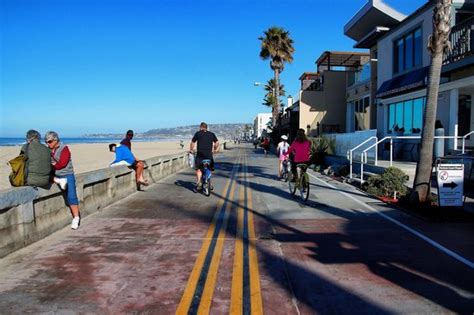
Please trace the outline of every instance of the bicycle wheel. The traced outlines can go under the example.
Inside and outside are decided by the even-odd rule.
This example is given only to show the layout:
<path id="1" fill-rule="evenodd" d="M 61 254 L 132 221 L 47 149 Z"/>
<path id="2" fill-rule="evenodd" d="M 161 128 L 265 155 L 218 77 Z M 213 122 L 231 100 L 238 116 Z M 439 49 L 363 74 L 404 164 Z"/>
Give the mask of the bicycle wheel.
<path id="1" fill-rule="evenodd" d="M 307 173 L 303 173 L 302 176 L 299 189 L 300 191 L 300 195 L 302 200 L 307 201 L 309 197 L 310 189 L 309 177 Z"/>
<path id="2" fill-rule="evenodd" d="M 290 194 L 293 195 L 296 193 L 296 180 L 294 180 L 294 176 L 292 172 L 288 172 L 288 182 Z"/>
<path id="3" fill-rule="evenodd" d="M 204 180 L 203 187 L 203 191 L 204 195 L 209 196 L 210 196 L 211 189 L 210 188 L 210 180 L 206 180 L 205 182 Z"/>

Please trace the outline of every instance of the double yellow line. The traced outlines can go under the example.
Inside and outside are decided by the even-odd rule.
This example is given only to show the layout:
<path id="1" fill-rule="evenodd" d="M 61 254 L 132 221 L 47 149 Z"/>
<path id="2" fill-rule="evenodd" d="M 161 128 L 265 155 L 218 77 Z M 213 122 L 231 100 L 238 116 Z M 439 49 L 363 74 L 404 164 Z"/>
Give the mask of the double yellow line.
<path id="1" fill-rule="evenodd" d="M 257 255 L 256 250 L 256 240 L 254 227 L 253 214 L 249 209 L 252 209 L 252 196 L 247 177 L 247 160 L 245 155 L 245 160 L 243 168 L 244 178 L 245 176 L 244 185 L 240 187 L 239 197 L 238 201 L 239 207 L 237 210 L 237 227 L 235 247 L 231 299 L 230 314 L 263 314 L 263 308 L 261 295 L 260 280 Z"/>
<path id="2" fill-rule="evenodd" d="M 224 188 L 225 197 L 219 200 L 217 209 L 198 256 L 175 314 L 208 314 L 210 310 L 220 261 L 222 255 L 228 222 L 237 185 L 235 178 L 240 166 L 245 178 L 244 184 L 240 186 L 238 201 L 236 210 L 237 218 L 237 236 L 236 234 L 230 313 L 235 314 L 249 313 L 256 314 L 262 314 L 263 310 L 261 297 L 257 258 L 255 246 L 255 234 L 253 222 L 253 215 L 247 210 L 252 209 L 252 200 L 247 178 L 246 156 L 240 150 L 231 174 Z"/>

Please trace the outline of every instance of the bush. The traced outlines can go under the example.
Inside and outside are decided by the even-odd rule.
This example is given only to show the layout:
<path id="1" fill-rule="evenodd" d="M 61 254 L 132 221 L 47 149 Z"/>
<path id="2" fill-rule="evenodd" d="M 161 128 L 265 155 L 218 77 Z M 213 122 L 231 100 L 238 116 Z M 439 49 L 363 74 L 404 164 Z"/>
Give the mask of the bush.
<path id="1" fill-rule="evenodd" d="M 334 145 L 333 140 L 323 136 L 320 137 L 316 138 L 312 138 L 310 139 L 312 143 L 311 150 L 311 163 L 313 164 L 320 165 L 324 165 L 324 160 L 327 155 L 335 151 L 333 149 Z"/>
<path id="2" fill-rule="evenodd" d="M 384 173 L 380 175 L 373 176 L 368 179 L 368 185 L 367 192 L 376 196 L 393 197 L 396 190 L 397 196 L 400 197 L 407 195 L 408 190 L 405 184 L 409 178 L 404 172 L 397 168 L 393 167 L 388 167 L 390 168 L 385 169 Z"/>

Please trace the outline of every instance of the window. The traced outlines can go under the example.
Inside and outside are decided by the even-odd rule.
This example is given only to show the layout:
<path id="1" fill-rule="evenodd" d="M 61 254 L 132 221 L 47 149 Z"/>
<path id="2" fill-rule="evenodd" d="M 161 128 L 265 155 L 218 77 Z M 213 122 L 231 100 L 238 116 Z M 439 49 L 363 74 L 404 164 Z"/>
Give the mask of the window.
<path id="1" fill-rule="evenodd" d="M 402 72 L 420 66 L 422 63 L 422 39 L 421 28 L 417 28 L 417 29 L 406 34 L 402 37 L 398 39 L 394 42 L 394 74 Z"/>
<path id="2" fill-rule="evenodd" d="M 357 100 L 354 103 L 354 121 L 355 131 L 364 130 L 369 129 L 369 111 L 370 101 L 369 97 L 365 97 L 365 98 Z"/>
<path id="3" fill-rule="evenodd" d="M 399 130 L 403 128 L 404 134 L 417 134 L 421 132 L 423 119 L 423 111 L 425 103 L 425 97 L 415 99 L 407 100 L 402 102 L 394 103 L 388 105 L 388 133 L 391 133 L 395 130 Z"/>

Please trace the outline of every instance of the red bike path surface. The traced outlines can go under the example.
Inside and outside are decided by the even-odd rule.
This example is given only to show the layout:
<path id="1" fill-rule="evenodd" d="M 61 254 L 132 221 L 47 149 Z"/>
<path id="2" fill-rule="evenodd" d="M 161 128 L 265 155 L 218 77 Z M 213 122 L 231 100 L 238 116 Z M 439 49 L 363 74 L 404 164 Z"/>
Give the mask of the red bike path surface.
<path id="1" fill-rule="evenodd" d="M 40 313 L 143 314 L 334 314 L 343 313 L 376 314 L 409 313 L 413 314 L 452 313 L 472 314 L 474 310 L 474 224 L 470 222 L 429 222 L 409 215 L 368 196 L 351 186 L 310 171 L 311 193 L 308 201 L 304 203 L 289 194 L 287 184 L 277 179 L 276 174 L 278 160 L 244 144 L 234 146 L 216 157 L 216 171 L 213 176 L 214 190 L 209 198 L 193 191 L 194 175 L 190 169 L 173 175 L 83 219 L 79 230 L 73 231 L 68 227 L 0 260 L 0 314 Z"/>

